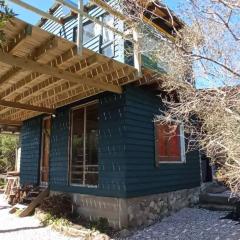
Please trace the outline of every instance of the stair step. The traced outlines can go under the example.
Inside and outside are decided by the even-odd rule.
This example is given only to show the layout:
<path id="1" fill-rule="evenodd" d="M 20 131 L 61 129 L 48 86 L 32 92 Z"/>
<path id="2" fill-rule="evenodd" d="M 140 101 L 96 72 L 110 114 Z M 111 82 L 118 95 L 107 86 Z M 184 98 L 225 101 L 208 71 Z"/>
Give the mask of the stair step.
<path id="1" fill-rule="evenodd" d="M 207 193 L 204 193 L 200 194 L 199 200 L 201 204 L 212 204 L 221 205 L 230 206 L 234 206 L 235 202 L 236 202 L 236 198 L 229 198 L 229 196 L 227 195 L 219 194 Z"/>
<path id="2" fill-rule="evenodd" d="M 210 204 L 200 204 L 199 207 L 202 208 L 210 210 L 221 211 L 232 211 L 236 208 L 234 206 L 230 205 L 226 205 Z"/>

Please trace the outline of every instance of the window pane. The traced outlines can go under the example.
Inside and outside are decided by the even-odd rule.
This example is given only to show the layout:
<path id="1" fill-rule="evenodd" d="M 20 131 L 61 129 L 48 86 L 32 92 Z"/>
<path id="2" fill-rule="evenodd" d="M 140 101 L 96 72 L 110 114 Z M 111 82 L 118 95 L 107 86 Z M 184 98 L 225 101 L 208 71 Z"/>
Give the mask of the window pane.
<path id="1" fill-rule="evenodd" d="M 114 35 L 112 31 L 104 27 L 103 28 L 103 43 L 105 43 L 113 40 L 114 39 Z M 112 27 L 114 26 L 114 20 L 113 16 L 109 15 L 105 15 L 103 18 L 103 22 Z"/>
<path id="2" fill-rule="evenodd" d="M 83 184 L 83 166 L 84 158 L 83 154 L 84 154 L 83 150 L 84 142 L 84 109 L 82 108 L 83 109 L 78 109 L 73 111 L 72 114 L 72 152 L 71 177 L 71 183 L 78 184 Z"/>
<path id="3" fill-rule="evenodd" d="M 91 40 L 95 37 L 101 34 L 101 26 L 98 24 L 96 24 L 90 21 L 85 24 L 84 23 L 83 30 L 83 43 L 89 42 Z"/>
<path id="4" fill-rule="evenodd" d="M 102 54 L 108 57 L 114 57 L 114 44 L 111 44 L 107 46 L 102 49 Z"/>
<path id="5" fill-rule="evenodd" d="M 83 42 L 85 43 L 89 41 L 93 38 L 95 37 L 94 30 L 94 23 L 92 22 L 87 23 L 85 26 L 84 24 L 83 31 Z"/>
<path id="6" fill-rule="evenodd" d="M 97 185 L 98 181 L 98 115 L 97 104 L 93 104 L 95 105 L 87 106 L 86 111 L 87 114 L 86 119 L 86 154 L 85 173 L 86 173 L 85 178 L 85 183 L 88 185 Z"/>

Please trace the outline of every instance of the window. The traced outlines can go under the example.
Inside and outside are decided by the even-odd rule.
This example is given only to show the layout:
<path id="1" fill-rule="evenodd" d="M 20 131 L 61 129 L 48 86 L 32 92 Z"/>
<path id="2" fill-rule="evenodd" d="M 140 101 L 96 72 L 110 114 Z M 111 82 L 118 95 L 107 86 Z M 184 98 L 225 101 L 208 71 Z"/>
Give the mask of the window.
<path id="1" fill-rule="evenodd" d="M 115 40 L 114 39 L 114 33 L 112 31 L 107 28 L 103 27 L 103 28 L 102 32 L 103 30 L 102 36 L 103 34 L 103 43 L 107 43 L 107 42 Z M 104 15 L 103 18 L 103 23 L 105 23 L 110 26 L 113 27 L 114 27 L 114 17 L 108 14 L 109 15 Z"/>
<path id="2" fill-rule="evenodd" d="M 115 55 L 115 37 L 113 32 L 105 27 L 101 26 L 102 25 L 97 24 L 90 20 L 87 20 L 89 21 L 83 23 L 83 44 L 88 44 L 92 45 L 88 47 L 93 50 L 92 47 L 93 47 L 98 43 L 95 41 L 99 41 L 99 52 L 105 56 L 113 58 Z M 114 28 L 115 26 L 114 19 L 115 18 L 108 14 L 109 15 L 104 15 L 101 17 L 99 17 L 99 20 L 108 25 Z M 78 29 L 76 25 L 73 29 L 72 41 L 75 42 L 77 41 L 77 31 Z"/>
<path id="3" fill-rule="evenodd" d="M 157 164 L 162 163 L 178 163 L 185 162 L 185 147 L 184 134 L 183 125 L 178 123 L 174 122 L 171 124 L 164 124 L 159 121 L 155 122 L 155 148 L 156 160 Z"/>
<path id="4" fill-rule="evenodd" d="M 106 56 L 110 58 L 113 58 L 114 56 L 114 46 L 113 41 L 112 43 L 105 45 L 101 47 L 101 53 Z"/>
<path id="5" fill-rule="evenodd" d="M 98 184 L 98 118 L 97 103 L 93 103 L 95 104 L 90 104 L 77 109 L 73 109 L 71 113 L 72 122 L 71 141 L 71 150 L 70 167 L 71 171 L 70 178 L 70 184 L 90 186 Z"/>

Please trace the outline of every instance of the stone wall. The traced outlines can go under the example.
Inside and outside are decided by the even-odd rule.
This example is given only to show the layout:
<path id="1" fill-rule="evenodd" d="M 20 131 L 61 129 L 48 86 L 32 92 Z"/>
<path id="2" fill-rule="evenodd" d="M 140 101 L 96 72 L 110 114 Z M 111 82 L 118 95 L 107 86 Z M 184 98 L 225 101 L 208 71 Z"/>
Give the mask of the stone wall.
<path id="1" fill-rule="evenodd" d="M 108 219 L 110 225 L 116 229 L 120 229 L 130 227 L 134 227 L 150 225 L 156 221 L 165 217 L 185 207 L 195 205 L 199 200 L 199 196 L 200 188 L 196 188 L 192 189 L 188 189 L 171 192 L 133 198 L 124 199 L 124 198 L 103 197 L 83 194 L 76 193 L 72 193 L 73 201 L 77 211 L 82 215 L 91 219 L 96 219 L 102 217 Z"/>
<path id="2" fill-rule="evenodd" d="M 185 207 L 194 205 L 194 204 L 198 203 L 199 199 L 200 187 L 192 189 L 186 189 L 173 192 L 157 194 L 153 195 L 135 198 L 127 199 L 128 226 L 132 227 L 144 225 L 149 225 L 156 221 L 165 217 Z"/>

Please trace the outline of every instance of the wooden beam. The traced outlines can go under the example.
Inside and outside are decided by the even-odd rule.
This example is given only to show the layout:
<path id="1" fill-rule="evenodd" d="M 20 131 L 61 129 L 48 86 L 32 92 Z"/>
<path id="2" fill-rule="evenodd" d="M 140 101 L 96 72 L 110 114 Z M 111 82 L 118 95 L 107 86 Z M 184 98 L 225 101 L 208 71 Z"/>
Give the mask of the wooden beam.
<path id="1" fill-rule="evenodd" d="M 42 81 L 38 81 L 38 83 L 33 86 L 22 92 L 16 97 L 15 98 L 16 101 L 22 100 L 27 101 L 31 98 L 37 95 L 38 95 L 44 91 L 48 91 L 46 90 L 51 89 L 58 84 L 58 85 L 65 80 L 60 80 L 57 78 L 51 77 L 47 79 Z M 76 72 L 79 74 L 84 74 L 91 71 L 93 69 L 97 67 L 97 66 L 104 66 L 104 62 L 102 65 L 98 62 L 92 62 L 92 58 L 90 56 L 86 61 L 88 65 Z M 2 112 L 1 110 L 0 113 Z"/>
<path id="2" fill-rule="evenodd" d="M 6 46 L 4 46 L 3 51 L 6 52 L 12 52 L 12 50 L 14 50 L 27 36 L 31 36 L 32 32 L 32 26 L 28 24 L 27 23 L 25 27 L 22 31 L 22 28 L 16 35 L 13 39 L 8 40 L 8 45 Z"/>
<path id="3" fill-rule="evenodd" d="M 0 61 L 7 64 L 22 68 L 28 70 L 48 75 L 62 79 L 65 79 L 71 82 L 84 84 L 107 91 L 109 91 L 117 93 L 122 93 L 122 91 L 121 87 L 116 85 L 100 82 L 90 79 L 88 79 L 80 78 L 80 76 L 74 73 L 68 72 L 57 68 L 42 64 L 36 62 L 25 58 L 20 58 L 7 53 L 1 52 L 0 53 Z"/>
<path id="4" fill-rule="evenodd" d="M 41 10 L 26 3 L 20 0 L 8 0 L 22 7 L 35 13 L 39 15 L 55 22 L 62 25 L 62 22 L 57 18 Z"/>
<path id="5" fill-rule="evenodd" d="M 37 96 L 44 95 L 44 93 L 49 92 L 58 93 L 60 88 L 64 91 L 70 87 L 74 89 L 78 87 L 78 85 L 74 84 L 69 85 L 65 80 L 52 77 L 46 79 L 42 81 L 38 79 L 41 75 L 35 75 L 36 79 L 38 80 L 38 84 L 22 92 L 20 88 L 15 90 L 19 92 L 19 95 L 15 96 L 14 99 L 16 101 L 25 101 L 23 102 L 29 101 L 33 99 Z M 83 75 L 86 73 L 91 73 L 96 75 L 96 70 L 97 72 L 97 80 L 95 75 L 94 79 L 99 81 L 101 76 L 107 76 L 107 74 L 112 73 L 114 74 L 119 71 L 117 69 L 113 70 L 113 64 L 104 62 L 102 63 L 99 61 L 96 54 L 94 54 L 83 60 L 80 63 L 80 65 L 83 64 L 84 67 L 77 71 L 77 73 Z M 9 111 L 7 108 L 2 108 L 4 109 L 0 109 L 0 115 Z M 80 66 L 76 67 L 79 63 L 76 64 L 64 70 L 70 70 L 73 66 L 76 71 Z M 11 97 L 12 94 L 8 94 L 8 98 Z M 85 77 L 86 81 L 88 81 L 88 77 Z M 29 104 L 31 104 L 35 103 L 35 101 L 34 101 Z M 46 95 L 45 97 L 42 98 L 46 98 Z"/>
<path id="6" fill-rule="evenodd" d="M 83 19 L 82 14 L 78 13 L 78 18 L 77 22 L 78 20 L 77 31 L 77 41 L 78 53 L 82 58 L 83 50 Z M 83 0 L 78 0 L 78 9 L 82 12 L 83 12 L 84 4 L 83 5 Z"/>
<path id="7" fill-rule="evenodd" d="M 40 57 L 46 53 L 51 49 L 55 48 L 58 46 L 57 39 L 54 37 L 52 37 L 46 41 L 38 47 L 33 50 L 28 56 L 31 59 L 37 60 Z M 2 84 L 8 81 L 13 77 L 17 75 L 21 70 L 21 68 L 17 67 L 12 67 L 12 68 L 5 73 L 5 74 L 0 77 L 0 84 Z M 16 42 L 15 40 L 14 42 Z"/>
<path id="8" fill-rule="evenodd" d="M 82 11 L 75 6 L 74 4 L 69 1 L 63 0 L 54 0 L 57 2 L 67 7 L 73 11 L 74 12 L 78 14 L 80 14 L 84 17 L 91 20 L 92 21 L 97 24 L 108 29 L 117 35 L 121 36 L 124 39 L 134 43 L 134 40 L 128 36 L 128 35 L 123 32 L 118 30 L 114 27 L 113 27 L 108 24 L 101 21 L 96 17 L 94 17 L 83 11 Z"/>
<path id="9" fill-rule="evenodd" d="M 91 0 L 91 2 L 92 2 L 101 8 L 107 11 L 108 12 L 112 15 L 123 21 L 124 21 L 129 24 L 129 23 L 134 22 L 131 19 L 124 15 L 120 12 L 114 9 L 113 8 L 113 7 L 109 5 L 109 4 L 104 1 L 100 0 Z"/>
<path id="10" fill-rule="evenodd" d="M 28 58 L 36 61 L 37 60 L 41 57 L 47 53 L 48 53 L 49 50 L 56 49 L 58 46 L 58 41 L 56 37 L 55 36 L 53 37 L 51 36 L 50 38 L 45 41 L 38 47 L 33 49 L 33 50 L 28 56 Z"/>
<path id="11" fill-rule="evenodd" d="M 168 38 L 173 41 L 175 41 L 175 40 L 174 36 L 173 36 L 159 26 L 153 22 L 150 20 L 152 19 L 150 19 L 145 16 L 143 16 L 143 18 L 144 22 L 148 24 L 157 30 L 162 33 Z"/>
<path id="12" fill-rule="evenodd" d="M 46 105 L 50 105 L 54 104 L 56 107 L 60 107 L 78 100 L 84 98 L 85 98 L 99 93 L 103 91 L 97 89 L 84 87 L 83 85 L 78 86 L 74 84 L 70 85 L 66 82 L 61 85 L 62 86 L 57 86 L 48 90 L 40 95 L 33 98 L 31 104 Z M 110 82 L 117 83 L 125 84 L 132 81 L 136 81 L 139 77 L 137 75 L 137 71 L 133 67 L 125 66 L 116 70 L 112 73 L 107 74 L 107 70 L 105 70 L 105 74 L 100 74 L 96 76 L 99 77 L 102 75 L 102 80 L 109 80 Z M 33 113 L 24 113 L 24 110 L 18 111 L 14 110 L 14 112 L 8 110 L 3 116 L 7 117 L 8 115 L 14 116 L 15 120 L 21 118 L 26 119 L 29 118 L 24 115 L 33 116 Z M 123 66 L 120 63 L 119 66 Z M 2 110 L 0 113 L 2 116 Z"/>
<path id="13" fill-rule="evenodd" d="M 8 45 L 3 48 L 3 51 L 6 52 L 10 53 L 11 52 L 25 39 L 26 39 L 26 37 L 31 35 L 32 33 L 32 26 L 31 26 L 27 24 L 25 28 L 24 29 L 19 31 L 15 37 L 9 40 L 8 41 Z M 2 84 L 10 79 L 10 78 L 14 76 L 19 72 L 20 68 L 17 67 L 13 67 L 4 74 L 1 76 L 0 80 L 0 84 Z"/>
<path id="14" fill-rule="evenodd" d="M 8 101 L 2 100 L 0 100 L 0 105 L 2 106 L 14 108 L 28 110 L 38 112 L 52 114 L 56 111 L 55 110 L 48 108 L 36 106 L 31 105 L 27 104 L 23 104 L 21 103 Z"/>
<path id="15" fill-rule="evenodd" d="M 42 76 L 42 74 L 38 73 L 32 73 L 17 82 L 10 87 L 0 93 L 0 98 L 9 97 L 11 97 L 16 91 L 20 92 L 24 89 L 27 84 L 39 81 L 43 81 Z M 59 68 L 63 66 L 69 60 L 74 58 L 74 57 L 77 53 L 77 47 L 75 46 L 73 47 L 62 54 L 60 55 L 56 58 L 46 63 L 48 65 L 53 66 L 57 65 Z M 44 78 L 47 79 L 47 78 L 48 77 Z M 86 59 L 82 60 L 83 61 Z"/>
<path id="16" fill-rule="evenodd" d="M 6 119 L 0 119 L 0 125 L 6 125 L 17 126 L 21 126 L 22 124 L 22 122 L 21 121 L 17 121 Z"/>
<path id="17" fill-rule="evenodd" d="M 139 77 L 143 76 L 142 75 L 141 69 L 142 65 L 142 58 L 140 46 L 139 40 L 140 42 L 138 31 L 135 27 L 133 30 L 133 37 L 136 42 L 134 45 L 134 67 L 137 69 Z"/>

